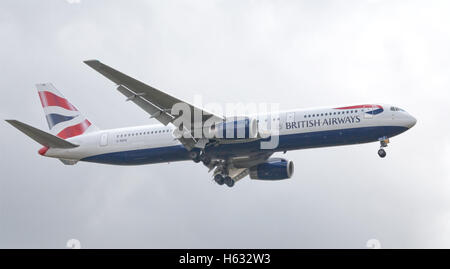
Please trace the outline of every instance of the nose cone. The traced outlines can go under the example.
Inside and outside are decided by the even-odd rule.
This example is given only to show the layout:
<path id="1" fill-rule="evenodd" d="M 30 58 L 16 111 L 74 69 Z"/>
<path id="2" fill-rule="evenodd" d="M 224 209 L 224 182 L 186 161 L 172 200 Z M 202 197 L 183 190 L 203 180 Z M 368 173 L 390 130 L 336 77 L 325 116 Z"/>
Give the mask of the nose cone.
<path id="1" fill-rule="evenodd" d="M 412 128 L 416 123 L 417 122 L 416 118 L 412 117 L 414 116 L 409 115 L 408 117 L 407 124 L 406 124 L 408 128 Z"/>

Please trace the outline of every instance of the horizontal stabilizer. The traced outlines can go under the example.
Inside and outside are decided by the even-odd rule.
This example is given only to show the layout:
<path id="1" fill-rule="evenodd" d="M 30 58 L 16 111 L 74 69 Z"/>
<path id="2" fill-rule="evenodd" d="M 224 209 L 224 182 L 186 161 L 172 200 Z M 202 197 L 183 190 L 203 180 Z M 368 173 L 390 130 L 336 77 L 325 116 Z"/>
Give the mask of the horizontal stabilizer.
<path id="1" fill-rule="evenodd" d="M 65 140 L 53 135 L 31 126 L 16 120 L 5 120 L 10 124 L 43 146 L 46 146 L 50 148 L 74 148 L 79 146 L 69 142 Z"/>

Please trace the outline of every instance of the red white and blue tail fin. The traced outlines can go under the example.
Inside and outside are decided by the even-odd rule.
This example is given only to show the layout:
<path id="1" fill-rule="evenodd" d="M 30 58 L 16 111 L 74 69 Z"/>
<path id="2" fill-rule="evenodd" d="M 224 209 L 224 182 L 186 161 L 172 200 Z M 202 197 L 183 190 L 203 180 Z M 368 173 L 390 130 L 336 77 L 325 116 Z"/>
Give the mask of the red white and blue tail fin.
<path id="1" fill-rule="evenodd" d="M 92 124 L 89 120 L 80 113 L 77 108 L 70 103 L 51 83 L 36 84 L 38 92 L 45 114 L 48 124 L 51 133 L 63 139 L 65 139 L 93 131 L 98 130 L 98 128 Z"/>

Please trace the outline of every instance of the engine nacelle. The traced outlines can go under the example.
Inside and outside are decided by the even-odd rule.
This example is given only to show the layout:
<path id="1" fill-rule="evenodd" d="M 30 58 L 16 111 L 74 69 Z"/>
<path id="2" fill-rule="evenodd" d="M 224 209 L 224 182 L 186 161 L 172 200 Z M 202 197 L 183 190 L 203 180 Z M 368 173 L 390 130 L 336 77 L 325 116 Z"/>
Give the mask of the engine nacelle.
<path id="1" fill-rule="evenodd" d="M 293 174 L 294 170 L 294 163 L 288 160 L 280 158 L 271 158 L 265 162 L 255 166 L 251 168 L 249 174 L 251 179 L 264 180 L 281 180 L 290 178 Z"/>
<path id="2" fill-rule="evenodd" d="M 217 139 L 250 139 L 258 137 L 258 123 L 256 119 L 244 118 L 231 121 L 227 121 L 218 123 L 213 125 L 209 128 L 210 136 Z"/>

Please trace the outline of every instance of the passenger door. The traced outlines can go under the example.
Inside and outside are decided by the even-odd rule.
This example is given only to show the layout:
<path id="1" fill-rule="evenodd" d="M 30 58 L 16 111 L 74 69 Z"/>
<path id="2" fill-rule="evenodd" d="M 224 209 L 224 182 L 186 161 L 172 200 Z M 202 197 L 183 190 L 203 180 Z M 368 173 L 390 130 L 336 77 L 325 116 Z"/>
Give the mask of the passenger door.
<path id="1" fill-rule="evenodd" d="M 101 133 L 100 142 L 101 143 L 99 143 L 101 147 L 107 146 L 108 142 L 108 133 L 103 133 L 102 135 Z"/>

